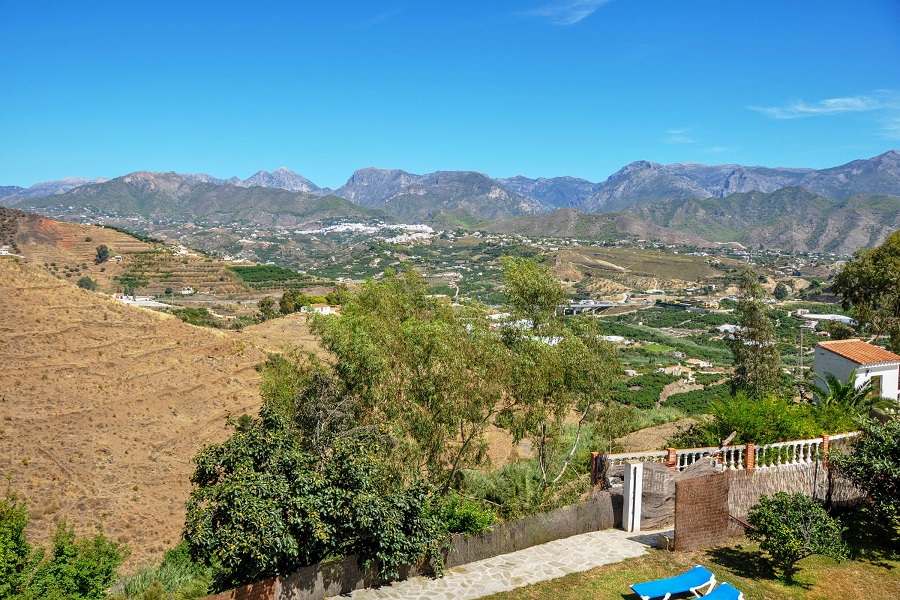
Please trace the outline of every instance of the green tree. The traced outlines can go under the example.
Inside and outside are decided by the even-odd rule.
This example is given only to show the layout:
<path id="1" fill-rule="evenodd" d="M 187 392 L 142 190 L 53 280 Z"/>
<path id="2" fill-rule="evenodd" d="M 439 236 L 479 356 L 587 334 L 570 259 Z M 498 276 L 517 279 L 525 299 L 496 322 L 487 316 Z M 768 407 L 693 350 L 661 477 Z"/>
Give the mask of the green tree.
<path id="1" fill-rule="evenodd" d="M 489 328 L 485 308 L 479 305 L 455 306 L 438 298 L 429 297 L 424 280 L 413 270 L 397 274 L 389 271 L 381 282 L 368 281 L 354 294 L 345 299 L 340 317 L 319 314 L 312 322 L 312 330 L 322 338 L 323 344 L 336 358 L 334 372 L 353 404 L 363 426 L 383 428 L 396 442 L 393 451 L 396 465 L 403 465 L 409 478 L 424 473 L 434 483 L 446 491 L 459 470 L 484 464 L 487 455 L 484 433 L 499 411 L 513 399 L 508 395 L 510 368 L 509 353 Z"/>
<path id="2" fill-rule="evenodd" d="M 35 598 L 56 598 L 70 600 L 100 600 L 106 597 L 108 588 L 115 582 L 116 570 L 122 563 L 127 553 L 127 549 L 105 537 L 101 529 L 93 536 L 80 539 L 76 539 L 73 529 L 67 527 L 64 520 L 59 520 L 53 542 L 52 555 L 40 564 L 33 574 L 29 586 L 28 595 Z"/>
<path id="3" fill-rule="evenodd" d="M 874 502 L 879 513 L 896 526 L 900 526 L 900 420 L 894 419 L 882 424 L 875 420 L 867 420 L 861 422 L 860 435 L 852 442 L 852 452 L 843 454 L 831 453 L 830 459 L 838 471 L 867 493 Z"/>
<path id="4" fill-rule="evenodd" d="M 824 377 L 815 376 L 826 385 L 822 386 L 815 385 L 816 393 L 815 402 L 821 406 L 841 405 L 860 415 L 868 413 L 871 408 L 875 407 L 882 408 L 888 406 L 896 406 L 895 402 L 889 399 L 880 398 L 873 394 L 874 390 L 871 378 L 857 386 L 855 382 L 857 373 L 853 370 L 846 381 L 842 381 L 832 373 L 825 373 Z"/>
<path id="5" fill-rule="evenodd" d="M 278 313 L 275 308 L 275 300 L 270 296 L 266 296 L 259 300 L 257 306 L 264 319 L 270 319 L 275 317 Z"/>
<path id="6" fill-rule="evenodd" d="M 279 302 L 279 309 L 281 313 L 285 315 L 293 313 L 297 310 L 294 299 L 293 293 L 289 290 L 288 290 L 283 293 Z"/>
<path id="7" fill-rule="evenodd" d="M 734 374 L 731 381 L 733 395 L 742 390 L 751 398 L 761 398 L 778 390 L 781 380 L 781 361 L 775 337 L 773 325 L 763 301 L 763 292 L 755 274 L 749 270 L 744 270 L 739 286 L 740 296 L 736 313 L 739 319 L 740 329 L 735 332 L 729 344 L 734 360 Z"/>
<path id="8" fill-rule="evenodd" d="M 98 284 L 88 276 L 83 276 L 75 283 L 78 287 L 89 290 L 94 291 L 98 288 Z"/>
<path id="9" fill-rule="evenodd" d="M 342 305 L 350 296 L 349 287 L 344 283 L 339 283 L 341 282 L 335 284 L 334 288 L 326 296 L 326 302 L 330 305 Z"/>
<path id="10" fill-rule="evenodd" d="M 605 402 L 609 400 L 614 377 L 619 370 L 615 351 L 604 342 L 594 320 L 583 318 L 571 320 L 568 328 L 557 315 L 557 309 L 566 297 L 564 289 L 547 266 L 525 258 L 507 256 L 501 259 L 503 271 L 505 306 L 514 316 L 531 321 L 531 335 L 527 335 L 515 322 L 504 327 L 503 338 L 512 355 L 509 362 L 512 366 L 511 391 L 515 401 L 502 410 L 499 422 L 508 428 L 516 441 L 526 438 L 531 440 L 537 450 L 541 486 L 546 489 L 560 481 L 574 456 L 585 429 L 593 428 Z M 577 419 L 576 435 L 568 445 L 562 443 L 563 422 L 573 414 Z"/>
<path id="11" fill-rule="evenodd" d="M 786 300 L 790 294 L 790 289 L 784 282 L 779 282 L 776 286 L 774 290 L 774 298 L 780 301 Z"/>
<path id="12" fill-rule="evenodd" d="M 532 330 L 537 332 L 552 321 L 559 305 L 565 299 L 566 295 L 563 287 L 553 275 L 548 267 L 526 258 L 505 256 L 501 260 L 506 305 L 517 317 L 531 320 Z"/>
<path id="13" fill-rule="evenodd" d="M 847 558 L 848 550 L 841 538 L 844 530 L 839 521 L 830 516 L 818 502 L 801 493 L 790 495 L 783 492 L 777 492 L 770 497 L 762 496 L 757 504 L 750 508 L 747 522 L 753 527 L 746 532 L 749 538 L 760 541 L 760 548 L 769 555 L 771 562 L 785 583 L 791 585 L 798 570 L 797 563 L 804 558 L 815 554 L 827 556 L 839 561 Z"/>
<path id="14" fill-rule="evenodd" d="M 384 464 L 377 438 L 358 438 L 334 444 L 324 459 L 304 450 L 304 442 L 277 412 L 264 405 L 258 420 L 236 432 L 224 443 L 205 447 L 195 458 L 196 469 L 192 477 L 194 488 L 189 499 L 184 534 L 193 557 L 221 568 L 213 588 L 221 590 L 289 572 L 332 556 L 358 555 L 364 565 L 375 564 L 383 577 L 396 576 L 399 565 L 414 563 L 425 554 L 439 563 L 437 544 L 441 531 L 431 506 L 431 488 L 419 482 L 403 485 Z"/>
<path id="15" fill-rule="evenodd" d="M 882 245 L 874 248 L 858 250 L 850 261 L 843 266 L 834 279 L 832 290 L 843 296 L 843 308 L 852 308 L 855 319 L 862 329 L 872 335 L 873 341 L 884 335 L 888 336 L 890 349 L 896 353 L 900 353 L 900 229 L 891 234 Z"/>
<path id="16" fill-rule="evenodd" d="M 109 248 L 104 244 L 100 244 L 96 249 L 96 254 L 94 262 L 99 265 L 109 259 L 110 253 Z"/>
<path id="17" fill-rule="evenodd" d="M 5 497 L 0 500 L 0 598 L 8 598 L 13 597 L 22 592 L 27 584 L 30 571 L 35 557 L 25 535 L 25 529 L 29 520 L 29 516 L 26 505 L 11 488 L 7 488 Z"/>

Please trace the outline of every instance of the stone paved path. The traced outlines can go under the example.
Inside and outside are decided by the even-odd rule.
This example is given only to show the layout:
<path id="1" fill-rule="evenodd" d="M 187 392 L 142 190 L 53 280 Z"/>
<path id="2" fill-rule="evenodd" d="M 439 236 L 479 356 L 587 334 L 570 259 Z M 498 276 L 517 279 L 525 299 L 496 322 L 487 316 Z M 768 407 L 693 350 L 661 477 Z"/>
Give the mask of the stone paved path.
<path id="1" fill-rule="evenodd" d="M 558 578 L 570 573 L 585 571 L 595 567 L 642 555 L 655 543 L 657 532 L 626 533 L 620 530 L 604 530 L 575 536 L 484 560 L 448 569 L 441 579 L 418 577 L 373 589 L 358 590 L 348 595 L 355 600 L 459 600 L 472 599 L 542 581 Z"/>

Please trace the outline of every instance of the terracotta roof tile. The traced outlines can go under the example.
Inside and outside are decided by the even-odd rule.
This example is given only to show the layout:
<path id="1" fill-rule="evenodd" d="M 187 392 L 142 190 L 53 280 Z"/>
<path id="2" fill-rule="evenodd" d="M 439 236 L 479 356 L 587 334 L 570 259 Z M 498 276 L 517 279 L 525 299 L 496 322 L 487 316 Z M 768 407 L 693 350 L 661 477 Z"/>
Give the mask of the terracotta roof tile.
<path id="1" fill-rule="evenodd" d="M 849 339 L 847 340 L 827 341 L 819 342 L 818 345 L 832 352 L 861 365 L 865 365 L 881 363 L 900 362 L 900 356 L 889 351 L 862 341 L 857 339 Z"/>

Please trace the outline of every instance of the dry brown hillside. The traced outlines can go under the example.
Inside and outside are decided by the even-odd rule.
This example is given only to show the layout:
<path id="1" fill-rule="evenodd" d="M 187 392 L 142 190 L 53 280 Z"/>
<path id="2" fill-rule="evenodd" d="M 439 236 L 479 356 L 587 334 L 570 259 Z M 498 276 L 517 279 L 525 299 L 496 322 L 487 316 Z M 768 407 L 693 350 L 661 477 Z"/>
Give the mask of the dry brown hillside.
<path id="1" fill-rule="evenodd" d="M 225 422 L 227 415 L 254 414 L 259 405 L 257 364 L 270 352 L 289 342 L 313 343 L 301 317 L 241 332 L 227 333 L 187 325 L 173 317 L 120 303 L 104 295 L 76 288 L 70 280 L 60 280 L 47 273 L 35 250 L 46 245 L 20 243 L 21 251 L 38 259 L 33 263 L 5 257 L 0 260 L 0 472 L 27 500 L 32 516 L 29 534 L 46 543 L 57 517 L 67 517 L 82 533 L 90 531 L 93 524 L 102 523 L 107 534 L 132 546 L 129 568 L 155 557 L 178 540 L 189 489 L 190 459 L 203 444 L 223 440 L 229 433 Z"/>

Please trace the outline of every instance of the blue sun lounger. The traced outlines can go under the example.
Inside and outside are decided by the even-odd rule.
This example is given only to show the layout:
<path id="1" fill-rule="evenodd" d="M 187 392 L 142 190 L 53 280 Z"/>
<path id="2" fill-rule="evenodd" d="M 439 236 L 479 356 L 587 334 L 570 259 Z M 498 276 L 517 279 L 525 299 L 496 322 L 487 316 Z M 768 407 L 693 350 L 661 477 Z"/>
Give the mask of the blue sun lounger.
<path id="1" fill-rule="evenodd" d="M 710 571 L 699 565 L 686 572 L 675 577 L 631 585 L 631 589 L 643 600 L 650 600 L 654 598 L 662 598 L 662 600 L 668 600 L 671 595 L 690 592 L 699 597 L 698 589 L 708 585 L 710 591 L 715 584 L 715 577 Z"/>
<path id="2" fill-rule="evenodd" d="M 703 596 L 704 599 L 719 600 L 743 600 L 743 594 L 738 590 L 729 584 L 723 582 L 712 591 Z"/>

